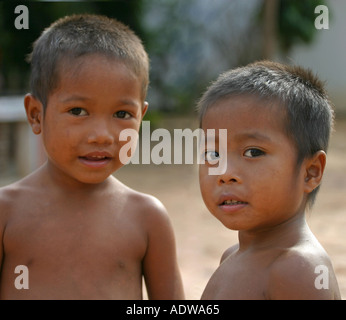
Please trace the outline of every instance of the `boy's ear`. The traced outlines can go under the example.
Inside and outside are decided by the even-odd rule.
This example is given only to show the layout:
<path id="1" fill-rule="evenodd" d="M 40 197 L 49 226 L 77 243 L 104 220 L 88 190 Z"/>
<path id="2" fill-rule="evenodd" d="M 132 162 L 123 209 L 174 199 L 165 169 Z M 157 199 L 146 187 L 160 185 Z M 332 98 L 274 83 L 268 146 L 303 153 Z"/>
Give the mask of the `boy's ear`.
<path id="1" fill-rule="evenodd" d="M 148 102 L 146 101 L 144 101 L 142 112 L 142 120 L 147 111 L 148 107 Z"/>
<path id="2" fill-rule="evenodd" d="M 42 103 L 31 94 L 27 94 L 24 99 L 24 104 L 28 121 L 31 127 L 34 134 L 40 134 L 42 129 L 43 110 L 43 106 Z"/>
<path id="3" fill-rule="evenodd" d="M 316 188 L 320 185 L 325 167 L 326 165 L 326 154 L 324 151 L 320 150 L 315 153 L 312 157 L 306 160 L 306 166 L 304 186 L 304 190 L 306 193 L 310 193 Z"/>

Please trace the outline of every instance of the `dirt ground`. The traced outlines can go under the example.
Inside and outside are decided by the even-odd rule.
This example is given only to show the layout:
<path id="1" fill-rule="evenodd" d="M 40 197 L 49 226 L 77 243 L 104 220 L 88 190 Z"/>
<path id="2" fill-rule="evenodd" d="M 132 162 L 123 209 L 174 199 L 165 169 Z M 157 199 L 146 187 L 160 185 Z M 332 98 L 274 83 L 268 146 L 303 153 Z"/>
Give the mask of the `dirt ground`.
<path id="1" fill-rule="evenodd" d="M 237 232 L 227 229 L 207 211 L 201 198 L 198 181 L 198 170 L 197 165 L 127 165 L 118 171 L 115 176 L 131 187 L 140 191 L 154 195 L 161 200 L 169 212 L 176 236 L 178 257 L 183 279 L 187 299 L 199 299 L 210 277 L 218 265 L 221 256 L 225 249 L 237 242 Z M 332 136 L 324 179 L 313 210 L 308 215 L 308 222 L 312 230 L 331 257 L 343 299 L 346 298 L 346 164 L 346 120 L 336 122 L 336 131 Z M 188 120 L 183 121 L 174 119 L 159 124 L 163 128 L 195 128 L 196 123 L 192 123 Z M 0 181 L 0 186 L 15 180 L 11 178 L 6 181 Z"/>
<path id="2" fill-rule="evenodd" d="M 121 169 L 116 175 L 123 182 L 140 191 L 152 194 L 161 200 L 168 210 L 172 221 L 176 236 L 178 255 L 187 299 L 199 299 L 209 278 L 217 267 L 221 256 L 225 249 L 237 242 L 237 232 L 227 229 L 207 211 L 201 197 L 198 182 L 198 169 L 196 165 L 128 165 Z M 313 210 L 309 213 L 307 219 L 310 227 L 330 256 L 334 267 L 343 299 L 346 298 L 346 150 L 346 121 L 337 121 L 335 132 L 332 136 L 324 179 Z M 184 128 L 176 124 L 175 128 Z"/>

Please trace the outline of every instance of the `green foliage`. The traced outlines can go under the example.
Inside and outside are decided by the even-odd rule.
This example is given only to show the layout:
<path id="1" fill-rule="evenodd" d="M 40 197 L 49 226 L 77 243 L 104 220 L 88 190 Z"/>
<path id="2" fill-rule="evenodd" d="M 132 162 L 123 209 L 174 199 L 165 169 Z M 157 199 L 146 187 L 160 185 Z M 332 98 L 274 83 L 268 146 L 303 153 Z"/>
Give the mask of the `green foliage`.
<path id="1" fill-rule="evenodd" d="M 4 79 L 4 91 L 8 93 L 19 93 L 28 87 L 28 81 L 29 67 L 25 60 L 26 56 L 31 52 L 32 44 L 39 36 L 44 29 L 57 19 L 70 14 L 87 13 L 104 14 L 118 19 L 129 26 L 142 38 L 143 33 L 139 20 L 142 8 L 142 0 L 121 1 L 85 1 L 63 2 L 29 1 L 0 1 L 0 74 Z M 29 11 L 29 29 L 25 29 L 17 30 L 14 25 L 15 18 L 19 15 L 14 13 L 16 6 L 25 4 Z M 15 81 L 11 80 L 15 77 Z"/>
<path id="2" fill-rule="evenodd" d="M 149 103 L 149 107 L 148 110 L 143 119 L 145 121 L 150 121 L 151 130 L 156 130 L 154 129 L 160 128 L 160 124 L 162 121 L 163 115 L 162 111 L 158 110 L 152 110 Z"/>
<path id="3" fill-rule="evenodd" d="M 104 14 L 118 19 L 131 27 L 142 39 L 151 59 L 149 98 L 150 108 L 146 117 L 155 122 L 159 115 L 154 113 L 154 109 L 184 113 L 193 111 L 197 100 L 204 89 L 216 75 L 225 70 L 260 58 L 261 30 L 259 26 L 263 21 L 263 15 L 259 14 L 260 21 L 249 16 L 244 16 L 251 6 L 248 2 L 241 0 L 220 0 L 213 2 L 209 0 L 115 0 L 110 1 L 76 1 L 72 2 L 22 1 L 0 1 L 0 93 L 22 93 L 28 89 L 29 66 L 24 59 L 31 51 L 33 41 L 38 38 L 42 31 L 58 18 L 75 13 L 89 13 Z M 280 4 L 277 18 L 279 47 L 286 53 L 297 43 L 311 43 L 316 33 L 314 22 L 316 16 L 314 12 L 316 5 L 325 5 L 327 0 L 278 0 Z M 14 12 L 15 6 L 25 4 L 29 10 L 29 30 L 17 30 L 14 25 L 14 21 L 17 16 Z M 256 9 L 261 8 L 262 0 L 257 0 Z"/>
<path id="4" fill-rule="evenodd" d="M 326 1 L 320 0 L 280 0 L 278 20 L 278 35 L 280 47 L 284 52 L 288 52 L 295 44 L 299 43 L 310 44 L 314 39 L 316 32 L 314 21 L 317 15 L 313 12 L 318 5 L 326 5 Z"/>

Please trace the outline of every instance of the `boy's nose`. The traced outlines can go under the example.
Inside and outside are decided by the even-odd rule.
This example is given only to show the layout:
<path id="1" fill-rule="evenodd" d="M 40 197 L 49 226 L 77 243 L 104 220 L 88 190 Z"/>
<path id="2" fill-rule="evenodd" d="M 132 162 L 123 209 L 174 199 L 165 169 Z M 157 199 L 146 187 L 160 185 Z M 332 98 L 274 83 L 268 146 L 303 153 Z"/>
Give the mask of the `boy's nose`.
<path id="1" fill-rule="evenodd" d="M 223 184 L 227 184 L 231 183 L 238 182 L 238 181 L 239 180 L 234 177 L 224 174 L 220 176 L 219 177 L 219 181 L 218 181 L 220 185 Z"/>
<path id="2" fill-rule="evenodd" d="M 115 140 L 114 138 L 114 134 L 107 124 L 103 122 L 94 125 L 91 129 L 88 138 L 88 143 L 92 144 L 92 143 L 96 144 L 107 145 L 113 144 Z"/>
<path id="3" fill-rule="evenodd" d="M 227 167 L 224 173 L 219 175 L 218 178 L 218 184 L 220 185 L 224 184 L 237 183 L 241 182 L 241 180 L 239 174 L 237 173 L 236 166 L 232 162 L 228 160 L 227 163 Z"/>

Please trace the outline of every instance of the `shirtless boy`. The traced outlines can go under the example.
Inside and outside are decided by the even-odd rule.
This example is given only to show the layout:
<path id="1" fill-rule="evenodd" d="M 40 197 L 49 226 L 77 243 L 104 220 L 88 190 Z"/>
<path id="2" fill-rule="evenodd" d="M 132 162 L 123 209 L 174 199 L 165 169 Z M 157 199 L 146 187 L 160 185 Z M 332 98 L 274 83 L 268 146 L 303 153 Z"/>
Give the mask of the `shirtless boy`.
<path id="1" fill-rule="evenodd" d="M 149 299 L 180 299 L 184 297 L 179 268 L 178 270 L 174 235 L 170 221 L 164 206 L 154 197 L 134 191 L 111 175 L 123 165 L 119 157 L 119 150 L 128 141 L 119 141 L 120 131 L 128 128 L 138 130 L 148 106 L 145 100 L 148 83 L 148 58 L 140 40 L 129 28 L 113 19 L 94 15 L 75 15 L 60 19 L 45 30 L 35 43 L 31 57 L 31 94 L 26 95 L 24 102 L 28 120 L 35 134 L 41 134 L 47 157 L 45 164 L 32 174 L 13 184 L 0 189 L 0 263 L 1 267 L 0 288 L 0 299 L 142 299 L 142 275 L 145 281 Z M 28 289 L 15 287 L 15 280 L 18 275 L 14 271 L 20 264 L 28 269 Z"/>
<path id="2" fill-rule="evenodd" d="M 341 299 L 338 286 L 330 259 L 307 225 L 304 212 L 312 205 L 321 181 L 326 162 L 326 155 L 333 118 L 332 108 L 321 83 L 311 72 L 298 67 L 287 66 L 264 61 L 229 71 L 219 77 L 206 91 L 199 102 L 200 122 L 202 130 L 215 129 L 215 147 L 204 152 L 205 164 L 200 164 L 200 187 L 203 199 L 209 211 L 229 229 L 238 230 L 239 243 L 226 250 L 221 259 L 220 265 L 209 281 L 202 295 L 203 299 Z M 222 150 L 218 143 L 218 129 L 227 129 L 227 150 Z M 218 175 L 208 175 L 208 168 L 216 166 L 215 161 L 226 164 L 225 172 Z"/>

